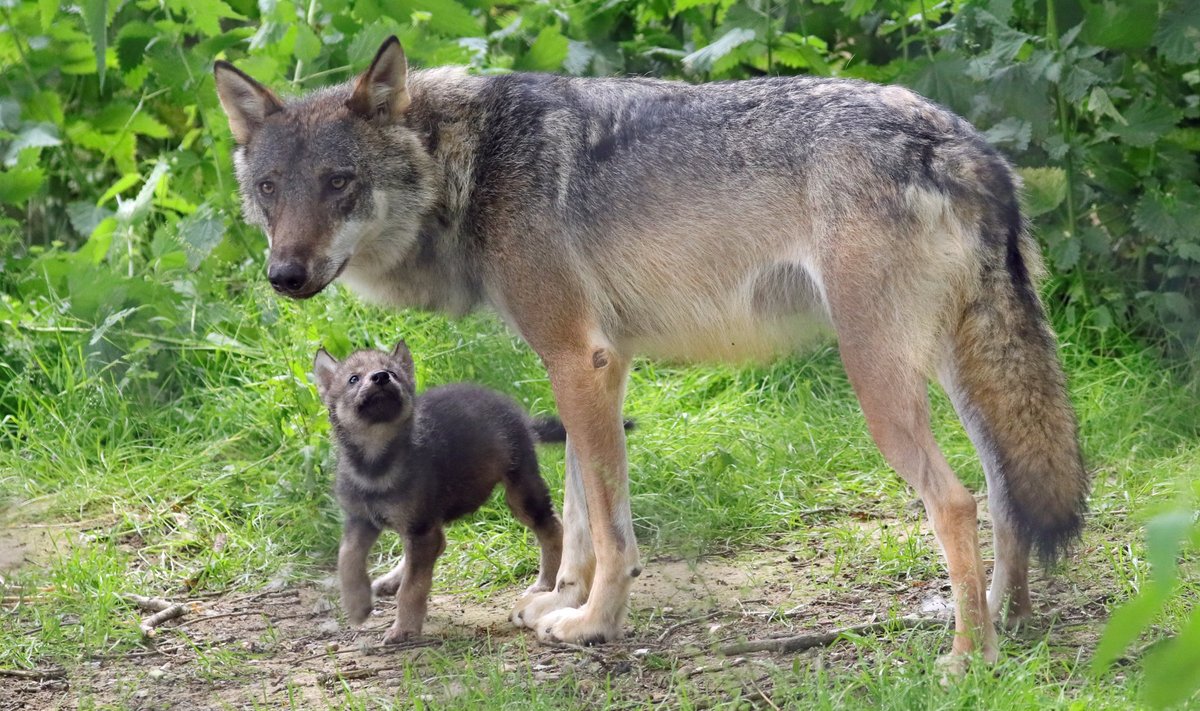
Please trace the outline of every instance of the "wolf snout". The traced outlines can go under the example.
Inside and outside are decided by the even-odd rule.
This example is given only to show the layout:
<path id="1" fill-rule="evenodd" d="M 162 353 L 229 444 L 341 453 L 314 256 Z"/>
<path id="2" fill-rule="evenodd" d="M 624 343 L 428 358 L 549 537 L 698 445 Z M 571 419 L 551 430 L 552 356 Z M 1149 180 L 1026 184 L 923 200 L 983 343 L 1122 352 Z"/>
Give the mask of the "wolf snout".
<path id="1" fill-rule="evenodd" d="M 385 370 L 380 370 L 371 374 L 369 377 L 370 382 L 377 385 L 381 385 L 387 383 L 391 377 L 389 371 Z"/>
<path id="2" fill-rule="evenodd" d="M 309 280 L 308 270 L 303 263 L 293 261 L 271 264 L 268 269 L 268 281 L 277 292 L 287 295 L 294 295 L 300 293 Z"/>

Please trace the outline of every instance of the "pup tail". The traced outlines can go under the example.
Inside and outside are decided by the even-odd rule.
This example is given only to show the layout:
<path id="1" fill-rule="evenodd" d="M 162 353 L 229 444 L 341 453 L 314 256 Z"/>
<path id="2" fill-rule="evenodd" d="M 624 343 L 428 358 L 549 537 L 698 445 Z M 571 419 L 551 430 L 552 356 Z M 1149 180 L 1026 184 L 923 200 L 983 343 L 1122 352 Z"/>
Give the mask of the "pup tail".
<path id="1" fill-rule="evenodd" d="M 566 441 L 567 433 L 563 424 L 558 417 L 546 417 L 544 418 L 533 418 L 530 425 L 531 430 L 537 440 L 541 443 L 561 443 Z M 629 431 L 635 428 L 635 420 L 629 419 L 624 421 L 624 430 Z"/>
<path id="2" fill-rule="evenodd" d="M 1057 355 L 1055 339 L 1033 285 L 1029 265 L 1040 271 L 1036 249 L 1013 208 L 1009 214 L 1018 218 L 997 220 L 993 230 L 1000 233 L 984 241 L 986 251 L 979 290 L 966 304 L 954 334 L 951 361 L 943 380 L 986 470 L 994 517 L 1003 517 L 1015 531 L 1021 543 L 1028 544 L 1045 564 L 1056 560 L 1080 534 L 1091 480 L 1081 460 L 1076 417 L 1067 395 L 1065 377 Z"/>

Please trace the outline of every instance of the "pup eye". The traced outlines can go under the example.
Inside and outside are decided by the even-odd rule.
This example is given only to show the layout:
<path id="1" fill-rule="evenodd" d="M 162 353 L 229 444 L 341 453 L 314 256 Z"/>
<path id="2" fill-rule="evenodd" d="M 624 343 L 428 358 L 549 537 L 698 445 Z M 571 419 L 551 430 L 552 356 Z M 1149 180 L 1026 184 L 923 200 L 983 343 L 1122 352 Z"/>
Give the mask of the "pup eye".
<path id="1" fill-rule="evenodd" d="M 349 379 L 349 384 L 353 385 L 354 384 L 358 383 L 360 379 L 360 375 L 354 374 L 356 375 L 351 375 Z"/>
<path id="2" fill-rule="evenodd" d="M 335 176 L 329 179 L 329 184 L 332 189 L 339 191 L 345 188 L 350 180 L 344 176 Z"/>
<path id="3" fill-rule="evenodd" d="M 275 190 L 275 184 L 271 181 L 263 181 L 259 183 L 258 188 L 261 194 L 266 195 L 272 195 Z"/>

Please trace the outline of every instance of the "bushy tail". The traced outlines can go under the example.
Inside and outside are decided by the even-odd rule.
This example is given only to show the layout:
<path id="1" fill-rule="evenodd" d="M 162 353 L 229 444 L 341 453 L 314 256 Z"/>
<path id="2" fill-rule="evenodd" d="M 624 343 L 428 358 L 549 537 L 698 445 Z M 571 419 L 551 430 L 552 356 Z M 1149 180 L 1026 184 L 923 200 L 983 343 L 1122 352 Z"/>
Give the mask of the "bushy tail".
<path id="1" fill-rule="evenodd" d="M 546 417 L 544 418 L 533 418 L 530 425 L 531 430 L 537 440 L 541 443 L 561 443 L 566 441 L 567 434 L 564 425 L 558 417 Z M 635 428 L 634 420 L 624 420 L 624 430 L 629 431 Z"/>
<path id="2" fill-rule="evenodd" d="M 1012 223 L 990 243 L 994 256 L 983 268 L 981 287 L 964 310 L 954 338 L 952 398 L 987 471 L 993 499 L 1004 509 L 992 515 L 1003 515 L 1046 564 L 1054 561 L 1081 532 L 1090 482 L 1080 454 L 1076 417 L 1066 393 L 1065 377 L 1056 353 L 1056 344 L 1026 265 L 1037 259 L 1027 235 Z"/>

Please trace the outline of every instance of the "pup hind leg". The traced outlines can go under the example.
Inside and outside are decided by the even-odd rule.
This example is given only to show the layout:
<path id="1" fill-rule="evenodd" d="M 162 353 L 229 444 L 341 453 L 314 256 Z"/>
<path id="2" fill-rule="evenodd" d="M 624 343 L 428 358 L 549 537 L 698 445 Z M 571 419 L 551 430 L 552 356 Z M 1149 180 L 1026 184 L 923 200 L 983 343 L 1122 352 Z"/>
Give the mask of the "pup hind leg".
<path id="1" fill-rule="evenodd" d="M 535 533 L 540 551 L 539 575 L 537 581 L 526 590 L 526 595 L 553 590 L 561 560 L 563 531 L 562 525 L 553 508 L 549 489 L 540 475 L 532 442 L 529 442 L 517 465 L 504 480 L 506 503 L 517 519 Z"/>
<path id="2" fill-rule="evenodd" d="M 404 569 L 396 596 L 397 610 L 396 619 L 383 638 L 384 644 L 394 644 L 420 634 L 426 615 L 433 574 L 434 564 L 445 548 L 446 539 L 440 526 L 435 526 L 420 534 L 413 534 L 405 537 Z"/>
<path id="3" fill-rule="evenodd" d="M 394 595 L 402 584 L 405 568 L 405 559 L 403 555 L 398 564 L 389 572 L 375 579 L 371 584 L 372 592 L 378 597 Z"/>

